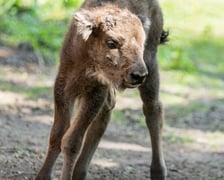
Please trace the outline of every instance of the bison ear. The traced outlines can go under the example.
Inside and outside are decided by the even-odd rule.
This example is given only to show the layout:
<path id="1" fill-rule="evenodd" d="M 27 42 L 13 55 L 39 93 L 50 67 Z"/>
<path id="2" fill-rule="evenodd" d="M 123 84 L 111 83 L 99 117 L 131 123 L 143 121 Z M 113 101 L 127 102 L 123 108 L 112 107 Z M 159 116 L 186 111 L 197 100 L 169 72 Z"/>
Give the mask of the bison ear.
<path id="1" fill-rule="evenodd" d="M 82 36 L 84 41 L 87 41 L 89 37 L 93 32 L 93 31 L 96 27 L 96 24 L 94 19 L 94 15 L 91 11 L 82 9 L 82 10 L 79 11 L 74 14 L 74 17 L 75 23 L 77 27 L 77 32 Z"/>

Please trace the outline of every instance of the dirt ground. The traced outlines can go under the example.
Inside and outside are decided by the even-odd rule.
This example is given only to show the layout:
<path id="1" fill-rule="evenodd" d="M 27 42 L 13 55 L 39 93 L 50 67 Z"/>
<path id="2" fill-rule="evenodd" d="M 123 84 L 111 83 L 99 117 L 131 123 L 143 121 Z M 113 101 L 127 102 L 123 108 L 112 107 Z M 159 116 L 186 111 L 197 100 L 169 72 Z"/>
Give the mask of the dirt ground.
<path id="1" fill-rule="evenodd" d="M 37 54 L 29 53 L 30 49 L 25 49 L 26 53 L 16 49 L 0 48 L 0 158 L 0 179 L 11 179 L 15 180 L 30 179 L 34 178 L 44 159 L 47 146 L 48 137 L 53 118 L 53 105 L 51 89 L 53 85 L 55 74 L 54 68 L 49 67 L 45 67 L 40 58 Z M 168 180 L 224 180 L 224 114 L 224 105 L 223 100 L 202 99 L 209 102 L 209 106 L 203 112 L 193 111 L 186 114 L 176 113 L 175 107 L 169 106 L 165 106 L 166 116 L 166 124 L 164 127 L 164 140 L 163 144 L 165 157 L 168 170 Z M 124 113 L 125 123 L 116 121 L 116 116 L 113 117 L 91 163 L 88 175 L 87 180 L 143 180 L 150 179 L 149 173 L 151 158 L 151 150 L 148 132 L 144 124 L 140 123 L 133 118 L 141 116 L 141 101 L 137 98 L 119 95 L 116 107 L 117 112 L 119 110 Z M 62 162 L 62 157 L 59 157 L 53 172 L 53 179 L 59 179 Z M 162 87 L 161 92 L 167 89 Z"/>

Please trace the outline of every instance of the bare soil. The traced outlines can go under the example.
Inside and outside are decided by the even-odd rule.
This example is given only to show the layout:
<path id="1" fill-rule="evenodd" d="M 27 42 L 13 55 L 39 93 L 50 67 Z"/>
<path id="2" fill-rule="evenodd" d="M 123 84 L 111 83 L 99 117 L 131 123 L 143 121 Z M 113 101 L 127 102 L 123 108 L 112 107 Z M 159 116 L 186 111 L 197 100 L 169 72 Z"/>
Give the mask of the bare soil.
<path id="1" fill-rule="evenodd" d="M 52 89 L 55 73 L 55 68 L 44 66 L 43 62 L 38 55 L 32 53 L 32 49 L 21 50 L 2 47 L 0 50 L 0 156 L 0 179 L 11 179 L 15 180 L 30 179 L 34 179 L 36 174 L 44 160 L 49 134 L 53 119 L 53 103 L 51 90 L 45 92 L 45 89 Z M 164 140 L 163 145 L 166 162 L 168 169 L 168 180 L 224 180 L 224 114 L 224 105 L 223 100 L 212 99 L 198 99 L 197 101 L 203 104 L 206 100 L 207 105 L 203 112 L 197 110 L 186 113 L 178 112 L 177 107 L 173 106 L 165 106 L 166 116 L 166 124 L 164 127 Z M 116 116 L 113 117 L 91 163 L 88 174 L 87 180 L 143 180 L 150 179 L 150 172 L 151 152 L 150 141 L 147 129 L 144 124 L 140 123 L 134 118 L 142 115 L 140 98 L 125 96 L 119 96 L 116 109 L 123 112 L 124 123 L 116 120 Z M 53 179 L 59 179 L 62 163 L 62 157 L 59 157 L 53 172 Z M 37 98 L 34 93 L 39 93 Z M 187 106 L 191 106 L 190 102 Z"/>

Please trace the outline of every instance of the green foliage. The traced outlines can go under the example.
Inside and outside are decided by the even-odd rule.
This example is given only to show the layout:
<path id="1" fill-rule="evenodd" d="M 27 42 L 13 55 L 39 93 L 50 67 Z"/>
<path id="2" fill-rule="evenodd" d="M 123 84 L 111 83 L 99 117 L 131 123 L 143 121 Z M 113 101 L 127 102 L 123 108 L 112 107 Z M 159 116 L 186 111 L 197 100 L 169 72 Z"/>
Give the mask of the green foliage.
<path id="1" fill-rule="evenodd" d="M 71 17 L 72 12 L 81 4 L 82 0 L 70 0 L 64 1 L 60 3 L 56 3 L 52 0 L 47 0 L 43 3 L 39 3 L 43 1 L 34 0 L 32 1 L 20 0 L 16 0 L 12 1 L 2 0 L 0 3 L 1 8 L 0 13 L 1 20 L 0 23 L 0 44 L 5 44 L 9 45 L 14 46 L 20 42 L 28 42 L 32 44 L 36 50 L 40 50 L 48 64 L 49 63 L 53 65 L 58 58 L 59 50 L 61 46 L 64 35 L 66 31 L 68 22 Z"/>
<path id="2" fill-rule="evenodd" d="M 41 10 L 41 12 L 45 11 L 47 8 L 47 11 L 54 9 L 57 7 L 59 9 L 57 10 L 66 8 L 67 9 L 72 8 L 76 8 L 80 6 L 83 1 L 84 0 L 65 0 L 56 2 L 53 0 L 0 0 L 0 7 L 1 7 L 0 11 L 0 15 L 13 11 L 18 13 L 18 12 L 30 10 L 35 10 L 33 11 Z"/>
<path id="3" fill-rule="evenodd" d="M 224 24 L 222 22 L 222 9 L 224 8 L 224 4 L 217 0 L 214 1 L 204 0 L 195 1 L 191 0 L 184 2 L 175 0 L 166 1 L 162 1 L 162 6 L 164 13 L 165 27 L 170 30 L 170 42 L 167 43 L 167 45 L 161 47 L 159 51 L 159 58 L 161 63 L 161 67 L 166 70 L 180 70 L 185 72 L 192 73 L 204 71 L 208 71 L 212 72 L 217 71 L 220 73 L 224 72 L 223 65 L 224 55 L 223 51 L 224 47 L 223 39 L 224 41 L 224 33 L 220 30 L 224 28 Z"/>
<path id="4" fill-rule="evenodd" d="M 40 49 L 44 56 L 48 59 L 56 58 L 55 52 L 57 52 L 61 44 L 62 39 L 61 37 L 64 32 L 64 30 L 67 26 L 67 23 L 62 21 L 43 21 L 39 19 L 34 15 L 29 13 L 25 13 L 15 17 L 7 15 L 3 16 L 2 20 L 0 23 L 1 39 L 1 43 L 10 44 L 8 45 L 13 45 L 19 42 L 28 42 L 32 44 L 33 45 L 35 49 Z"/>
<path id="5" fill-rule="evenodd" d="M 170 41 L 165 46 L 161 46 L 159 50 L 159 58 L 162 69 L 169 70 L 178 70 L 189 73 L 204 72 L 210 73 L 215 71 L 222 74 L 224 71 L 224 53 L 222 53 L 224 46 L 223 42 L 224 38 L 222 18 L 224 3 L 220 3 L 220 0 L 208 1 L 210 0 L 201 0 L 197 1 L 191 0 L 187 1 L 183 6 L 183 1 L 171 0 L 169 1 L 161 0 L 161 4 L 164 12 L 165 29 L 169 29 L 170 33 Z M 46 60 L 47 58 L 51 63 L 58 59 L 58 54 L 62 41 L 64 35 L 66 31 L 68 22 L 72 15 L 73 11 L 79 7 L 83 0 L 65 0 L 56 2 L 53 0 L 0 0 L 0 44 L 4 44 L 15 45 L 22 41 L 26 41 L 32 43 L 36 50 L 42 51 Z"/>
<path id="6" fill-rule="evenodd" d="M 65 7 L 79 7 L 83 1 L 84 0 L 64 0 L 64 2 L 63 2 Z"/>

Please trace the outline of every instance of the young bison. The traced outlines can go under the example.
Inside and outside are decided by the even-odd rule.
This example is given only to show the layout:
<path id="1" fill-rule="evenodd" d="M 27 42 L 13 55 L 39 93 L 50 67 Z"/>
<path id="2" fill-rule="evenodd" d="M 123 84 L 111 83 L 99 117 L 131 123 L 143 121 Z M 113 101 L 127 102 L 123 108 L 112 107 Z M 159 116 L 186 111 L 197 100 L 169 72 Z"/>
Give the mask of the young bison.
<path id="1" fill-rule="evenodd" d="M 167 173 L 162 151 L 161 140 L 161 131 L 163 122 L 162 107 L 159 101 L 159 77 L 156 57 L 157 47 L 160 43 L 166 39 L 167 34 L 163 32 L 163 28 L 162 13 L 156 0 L 87 0 L 79 11 L 75 13 L 68 32 L 65 38 L 61 53 L 61 58 L 59 70 L 55 83 L 54 94 L 55 108 L 54 123 L 51 131 L 47 155 L 43 166 L 38 174 L 36 179 L 41 180 L 50 179 L 53 165 L 59 154 L 62 151 L 64 157 L 61 179 L 66 180 L 72 179 L 79 180 L 85 179 L 90 161 L 105 130 L 109 121 L 111 112 L 115 104 L 115 89 L 121 90 L 138 87 L 143 101 L 143 108 L 149 130 L 151 135 L 152 151 L 151 178 L 155 180 L 165 179 Z M 73 111 L 73 104 L 77 105 L 75 113 Z"/>

